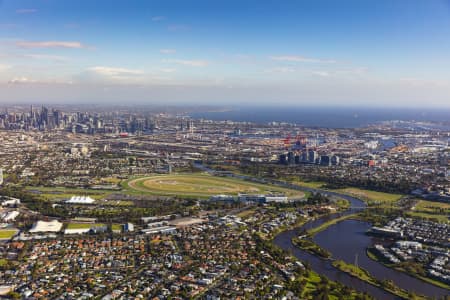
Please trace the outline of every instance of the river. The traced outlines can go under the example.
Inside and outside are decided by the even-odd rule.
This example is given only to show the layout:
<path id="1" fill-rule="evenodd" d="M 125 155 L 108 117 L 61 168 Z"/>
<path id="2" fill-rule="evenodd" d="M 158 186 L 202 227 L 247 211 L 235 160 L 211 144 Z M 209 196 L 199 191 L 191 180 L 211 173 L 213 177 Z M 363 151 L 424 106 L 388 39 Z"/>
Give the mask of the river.
<path id="1" fill-rule="evenodd" d="M 430 284 L 399 271 L 386 267 L 380 263 L 372 260 L 366 255 L 366 249 L 372 245 L 376 239 L 365 234 L 370 225 L 366 222 L 354 220 L 344 220 L 315 235 L 313 239 L 318 245 L 331 252 L 334 259 L 340 259 L 350 263 L 355 263 L 355 258 L 359 266 L 367 270 L 372 275 L 378 279 L 390 279 L 398 286 L 406 290 L 413 291 L 418 294 L 422 294 L 430 297 L 441 298 L 448 295 L 450 291 Z M 364 209 L 365 203 L 358 199 L 346 195 L 338 195 L 341 197 L 350 201 L 352 207 L 357 207 L 338 214 L 330 215 L 308 222 L 302 226 L 293 230 L 288 230 L 277 235 L 274 240 L 275 244 L 285 250 L 292 252 L 295 256 L 301 260 L 309 262 L 313 270 L 318 273 L 326 276 L 330 279 L 354 288 L 359 291 L 367 293 L 378 299 L 399 299 L 397 297 L 365 282 L 349 275 L 335 268 L 331 265 L 331 261 L 321 259 L 311 254 L 296 247 L 292 243 L 292 238 L 298 235 L 298 232 L 304 229 L 310 229 L 337 217 L 360 211 Z M 333 192 L 334 196 L 339 194 Z M 327 191 L 326 194 L 332 194 Z"/>
<path id="2" fill-rule="evenodd" d="M 378 280 L 390 279 L 398 286 L 409 291 L 435 298 L 442 298 L 449 295 L 449 291 L 438 287 L 393 269 L 386 267 L 380 263 L 372 260 L 366 255 L 366 249 L 374 243 L 375 239 L 365 234 L 370 225 L 366 222 L 354 220 L 344 220 L 315 235 L 314 240 L 318 245 L 330 251 L 334 259 L 341 259 L 349 263 L 355 263 L 355 257 L 359 266 L 365 269 Z M 308 262 L 314 271 L 331 279 L 362 292 L 366 292 L 377 299 L 398 299 L 400 298 L 339 270 L 332 265 L 330 260 L 324 260 L 292 245 L 292 238 L 297 236 L 300 231 L 314 228 L 332 219 L 342 216 L 359 212 L 367 208 L 366 202 L 351 196 L 329 191 L 303 187 L 277 180 L 266 180 L 245 175 L 231 175 L 237 178 L 264 183 L 269 183 L 284 187 L 311 192 L 319 192 L 326 195 L 339 197 L 350 201 L 350 208 L 343 212 L 336 214 L 327 215 L 317 219 L 309 221 L 299 228 L 282 232 L 274 238 L 274 244 L 290 252 L 299 259 Z M 213 170 L 201 164 L 196 164 L 196 167 L 214 174 Z"/>

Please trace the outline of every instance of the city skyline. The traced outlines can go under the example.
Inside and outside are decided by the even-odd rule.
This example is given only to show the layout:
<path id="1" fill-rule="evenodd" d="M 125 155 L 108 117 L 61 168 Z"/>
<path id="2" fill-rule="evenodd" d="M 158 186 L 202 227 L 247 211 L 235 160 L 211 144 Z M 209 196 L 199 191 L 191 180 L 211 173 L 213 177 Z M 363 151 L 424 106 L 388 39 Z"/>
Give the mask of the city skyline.
<path id="1" fill-rule="evenodd" d="M 207 104 L 261 104 L 367 106 L 412 106 L 449 107 L 450 79 L 449 69 L 450 31 L 450 3 L 446 1 L 375 1 L 371 2 L 349 1 L 341 3 L 329 1 L 286 1 L 282 2 L 196 1 L 191 2 L 171 1 L 0 1 L 0 103 L 66 103 Z"/>

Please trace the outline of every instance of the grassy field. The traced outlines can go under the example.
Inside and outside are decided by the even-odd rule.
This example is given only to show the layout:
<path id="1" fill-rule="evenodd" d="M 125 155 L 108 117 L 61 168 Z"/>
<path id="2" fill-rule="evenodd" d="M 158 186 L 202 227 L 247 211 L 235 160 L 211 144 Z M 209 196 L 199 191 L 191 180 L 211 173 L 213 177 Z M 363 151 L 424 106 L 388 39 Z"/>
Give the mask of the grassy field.
<path id="1" fill-rule="evenodd" d="M 0 230 L 0 239 L 10 239 L 16 234 L 17 230 Z"/>
<path id="2" fill-rule="evenodd" d="M 437 202 L 424 200 L 419 200 L 415 206 L 411 210 L 408 214 L 413 217 L 435 220 L 439 222 L 450 222 L 449 215 L 450 217 L 450 204 L 448 203 Z"/>
<path id="3" fill-rule="evenodd" d="M 112 230 L 115 231 L 122 231 L 122 225 L 120 224 L 112 224 L 111 227 Z"/>
<path id="4" fill-rule="evenodd" d="M 352 187 L 350 188 L 339 189 L 335 191 L 353 196 L 365 201 L 370 205 L 375 205 L 379 204 L 384 205 L 391 205 L 400 199 L 404 195 L 398 194 L 393 194 L 361 189 Z"/>
<path id="5" fill-rule="evenodd" d="M 441 223 L 449 223 L 450 221 L 449 216 L 447 215 L 439 215 L 426 213 L 418 212 L 408 212 L 407 215 L 413 218 L 426 219 L 430 219 L 428 220 L 435 221 Z"/>
<path id="6" fill-rule="evenodd" d="M 321 279 L 319 275 L 313 271 L 309 271 L 306 275 L 302 277 L 302 282 L 305 283 L 300 299 L 316 299 L 317 295 L 316 294 L 318 287 L 321 283 Z M 334 284 L 327 283 L 331 286 L 331 291 L 328 296 L 328 300 L 338 300 L 343 299 L 342 294 L 336 293 L 338 291 L 335 289 L 333 289 Z M 355 292 L 351 292 L 350 294 L 346 295 L 346 299 L 350 300 L 355 299 L 360 299 Z"/>
<path id="7" fill-rule="evenodd" d="M 367 271 L 356 266 L 352 264 L 349 264 L 341 260 L 337 260 L 332 263 L 336 268 L 337 268 L 356 277 L 357 277 L 362 280 L 370 283 L 376 285 L 378 284 L 376 279 L 373 278 Z"/>
<path id="8" fill-rule="evenodd" d="M 293 244 L 301 249 L 309 252 L 318 257 L 325 259 L 329 259 L 332 257 L 332 253 L 316 244 L 313 240 L 306 238 L 301 239 L 299 238 L 293 238 L 292 241 Z"/>
<path id="9" fill-rule="evenodd" d="M 288 196 L 294 196 L 299 197 L 304 196 L 304 193 L 288 189 L 245 181 L 233 178 L 216 177 L 204 174 L 175 174 L 173 175 L 161 175 L 139 178 L 131 180 L 125 183 L 124 187 L 128 190 L 132 190 L 143 193 L 147 193 L 155 195 L 162 195 L 207 197 L 218 194 L 235 195 L 242 193 L 263 194 L 273 192 L 284 193 Z"/>
<path id="10" fill-rule="evenodd" d="M 441 213 L 450 214 L 450 203 L 446 203 L 431 201 L 423 200 L 419 200 L 419 201 L 415 206 L 416 210 L 431 213 Z"/>
<path id="11" fill-rule="evenodd" d="M 103 180 L 101 181 L 111 184 L 119 184 L 121 181 L 122 180 L 115 177 L 106 177 L 101 179 Z"/>
<path id="12" fill-rule="evenodd" d="M 309 272 L 307 277 L 305 277 L 306 284 L 303 291 L 302 295 L 302 299 L 306 299 L 308 298 L 307 295 L 313 293 L 318 288 L 316 287 L 320 282 L 321 280 L 317 273 L 310 271 L 312 272 Z"/>
<path id="13" fill-rule="evenodd" d="M 76 195 L 83 196 L 85 195 L 97 200 L 105 198 L 105 197 L 113 192 L 110 190 L 94 190 L 79 188 L 52 187 L 29 187 L 25 190 L 36 195 L 42 199 L 51 201 L 62 200 L 68 199 Z"/>
<path id="14" fill-rule="evenodd" d="M 99 227 L 104 225 L 105 224 L 98 223 L 94 224 L 84 223 L 69 223 L 66 228 L 67 229 L 85 229 L 93 227 Z"/>
<path id="15" fill-rule="evenodd" d="M 305 181 L 295 180 L 290 183 L 298 185 L 300 186 L 309 188 L 313 188 L 317 189 L 322 188 L 322 186 L 326 184 L 325 182 L 313 181 Z"/>
<path id="16" fill-rule="evenodd" d="M 404 299 L 410 299 L 409 294 L 407 291 L 400 288 L 390 281 L 386 281 L 386 283 L 381 282 L 375 278 L 368 272 L 366 270 L 356 266 L 352 264 L 347 263 L 341 260 L 337 260 L 332 262 L 333 266 L 340 270 L 371 284 L 379 287 L 387 291 Z M 425 299 L 425 297 L 417 296 L 416 299 Z"/>
<path id="17" fill-rule="evenodd" d="M 349 207 L 350 206 L 350 202 L 348 200 L 337 197 L 332 197 L 332 198 L 335 202 L 338 207 L 338 208 L 343 209 L 345 209 Z"/>
<path id="18" fill-rule="evenodd" d="M 8 264 L 8 260 L 6 259 L 0 259 L 0 267 L 6 266 Z"/>

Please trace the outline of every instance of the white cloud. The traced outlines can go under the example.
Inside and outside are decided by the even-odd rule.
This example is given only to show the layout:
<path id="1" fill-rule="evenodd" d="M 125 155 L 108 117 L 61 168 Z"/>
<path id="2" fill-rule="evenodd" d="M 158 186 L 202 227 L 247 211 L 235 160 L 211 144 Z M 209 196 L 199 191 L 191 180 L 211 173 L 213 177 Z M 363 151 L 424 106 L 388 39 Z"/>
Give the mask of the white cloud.
<path id="1" fill-rule="evenodd" d="M 11 68 L 11 66 L 7 65 L 0 64 L 0 71 L 5 71 Z"/>
<path id="2" fill-rule="evenodd" d="M 339 70 L 335 72 L 339 74 L 350 75 L 362 75 L 368 72 L 368 69 L 363 67 L 358 67 L 356 68 L 352 68 L 340 70 Z"/>
<path id="3" fill-rule="evenodd" d="M 8 81 L 8 84 L 13 85 L 27 84 L 42 85 L 55 85 L 53 84 L 62 85 L 70 85 L 74 83 L 71 81 L 65 81 L 57 79 L 39 80 L 35 80 L 31 78 L 23 76 L 19 77 L 15 77 Z"/>
<path id="4" fill-rule="evenodd" d="M 326 60 L 301 56 L 291 55 L 286 55 L 282 56 L 271 56 L 270 59 L 278 61 L 296 62 L 313 63 L 336 63 L 336 61 L 334 60 Z"/>
<path id="5" fill-rule="evenodd" d="M 450 86 L 450 81 L 446 80 L 431 79 L 427 79 L 411 77 L 403 77 L 398 80 L 400 84 L 403 84 L 421 87 L 419 86 L 427 87 L 448 86 Z"/>
<path id="6" fill-rule="evenodd" d="M 26 8 L 22 9 L 17 9 L 16 12 L 18 14 L 29 14 L 37 12 L 37 9 L 31 8 Z"/>
<path id="7" fill-rule="evenodd" d="M 8 81 L 8 84 L 23 84 L 36 83 L 36 81 L 32 79 L 25 77 L 16 77 Z"/>
<path id="8" fill-rule="evenodd" d="M 166 18 L 165 16 L 153 16 L 151 20 L 155 22 L 163 21 L 167 19 Z"/>
<path id="9" fill-rule="evenodd" d="M 160 49 L 160 53 L 163 54 L 172 54 L 176 53 L 176 49 Z"/>
<path id="10" fill-rule="evenodd" d="M 16 43 L 16 45 L 23 48 L 74 48 L 76 49 L 87 48 L 86 46 L 79 42 L 75 41 L 20 41 Z"/>
<path id="11" fill-rule="evenodd" d="M 67 57 L 54 55 L 36 54 L 26 54 L 23 56 L 30 58 L 42 60 L 46 60 L 63 61 L 67 61 L 68 59 Z"/>
<path id="12" fill-rule="evenodd" d="M 136 69 L 132 69 L 120 67 L 100 66 L 94 66 L 88 68 L 81 72 L 72 76 L 72 80 L 76 83 L 83 84 L 89 83 L 90 84 L 94 83 L 101 84 L 117 84 L 121 85 L 143 83 L 148 77 L 149 74 L 142 70 Z"/>
<path id="13" fill-rule="evenodd" d="M 95 67 L 89 68 L 89 71 L 91 71 L 101 75 L 114 77 L 129 76 L 134 76 L 143 75 L 144 73 L 143 71 L 139 70 L 130 69 L 113 67 L 97 66 Z"/>
<path id="14" fill-rule="evenodd" d="M 159 69 L 160 72 L 167 73 L 172 73 L 176 72 L 176 69 L 172 68 L 163 68 Z"/>
<path id="15" fill-rule="evenodd" d="M 312 73 L 312 74 L 323 77 L 328 77 L 332 75 L 327 71 L 315 71 L 313 72 Z"/>
<path id="16" fill-rule="evenodd" d="M 164 60 L 164 62 L 173 63 L 187 66 L 198 67 L 204 67 L 208 65 L 208 62 L 204 60 L 186 60 L 174 59 L 170 59 L 168 60 Z"/>
<path id="17" fill-rule="evenodd" d="M 273 68 L 264 70 L 265 73 L 290 73 L 295 72 L 295 69 L 291 67 L 277 67 Z"/>
<path id="18" fill-rule="evenodd" d="M 361 68 L 363 67 L 359 68 L 340 69 L 336 70 L 321 70 L 313 71 L 312 74 L 315 75 L 323 77 L 327 77 L 334 76 L 334 77 L 343 76 L 351 77 L 355 76 L 357 77 L 363 75 L 367 73 L 367 68 Z"/>

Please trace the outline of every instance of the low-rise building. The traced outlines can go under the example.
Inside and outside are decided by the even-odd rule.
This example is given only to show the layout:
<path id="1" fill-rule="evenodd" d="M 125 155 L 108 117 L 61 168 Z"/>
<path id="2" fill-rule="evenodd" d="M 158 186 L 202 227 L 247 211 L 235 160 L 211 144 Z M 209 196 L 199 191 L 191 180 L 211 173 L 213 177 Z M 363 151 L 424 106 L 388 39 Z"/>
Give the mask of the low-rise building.
<path id="1" fill-rule="evenodd" d="M 57 220 L 48 221 L 44 221 L 40 220 L 35 223 L 33 227 L 29 232 L 31 233 L 50 232 L 57 232 L 61 231 L 63 224 Z"/>

